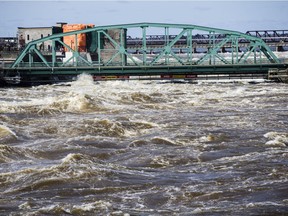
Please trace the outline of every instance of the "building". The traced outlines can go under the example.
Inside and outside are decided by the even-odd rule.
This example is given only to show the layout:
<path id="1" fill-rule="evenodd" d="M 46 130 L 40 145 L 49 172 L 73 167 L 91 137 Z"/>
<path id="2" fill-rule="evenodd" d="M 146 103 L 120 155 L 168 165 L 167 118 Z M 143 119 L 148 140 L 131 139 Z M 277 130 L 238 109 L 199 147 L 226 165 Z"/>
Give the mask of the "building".
<path id="1" fill-rule="evenodd" d="M 34 40 L 35 40 L 52 35 L 52 34 L 59 33 L 63 32 L 62 27 L 62 26 L 67 23 L 57 23 L 57 25 L 56 26 L 48 27 L 18 27 L 17 35 L 18 41 L 18 49 L 21 50 L 25 47 L 25 45 Z M 50 51 L 52 47 L 52 43 L 51 41 L 47 41 L 40 44 L 39 44 L 37 48 L 40 50 L 46 51 Z"/>
<path id="2" fill-rule="evenodd" d="M 17 49 L 17 45 L 18 41 L 17 37 L 0 37 L 0 51 L 16 51 Z"/>
<path id="3" fill-rule="evenodd" d="M 74 50 L 79 49 L 76 51 L 82 52 L 86 52 L 87 50 L 87 46 L 86 44 L 87 40 L 85 32 L 84 34 L 78 34 L 76 39 L 74 35 L 66 36 L 63 37 L 63 42 L 69 46 L 70 46 L 70 48 Z M 62 27 L 64 33 L 72 31 L 82 30 L 88 28 L 93 28 L 94 26 L 94 24 L 66 24 Z M 68 50 L 65 46 L 65 51 L 71 51 L 69 50 Z"/>

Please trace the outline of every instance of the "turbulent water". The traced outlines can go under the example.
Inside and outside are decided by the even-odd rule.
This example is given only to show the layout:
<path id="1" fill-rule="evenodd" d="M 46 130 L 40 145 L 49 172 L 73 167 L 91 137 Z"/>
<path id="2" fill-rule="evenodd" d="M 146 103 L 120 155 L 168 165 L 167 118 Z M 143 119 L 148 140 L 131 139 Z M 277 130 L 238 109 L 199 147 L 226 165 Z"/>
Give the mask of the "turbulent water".
<path id="1" fill-rule="evenodd" d="M 288 215 L 288 84 L 266 83 L 250 84 L 245 82 L 229 83 L 171 83 L 156 81 L 111 81 L 94 83 L 89 76 L 83 75 L 76 81 L 64 86 L 56 85 L 49 85 L 26 88 L 0 88 L 0 215 L 189 215 Z"/>

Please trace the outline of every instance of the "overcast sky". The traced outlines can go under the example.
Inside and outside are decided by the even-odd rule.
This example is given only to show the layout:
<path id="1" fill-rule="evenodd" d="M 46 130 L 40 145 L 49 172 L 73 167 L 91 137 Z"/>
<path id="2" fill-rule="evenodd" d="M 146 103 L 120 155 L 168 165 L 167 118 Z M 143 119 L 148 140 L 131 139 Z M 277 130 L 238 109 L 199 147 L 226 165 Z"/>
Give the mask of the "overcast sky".
<path id="1" fill-rule="evenodd" d="M 251 30 L 269 30 L 288 29 L 288 1 L 232 1 L 194 1 L 190 0 L 182 1 L 139 1 L 135 0 L 103 1 L 71 1 L 65 0 L 43 1 L 23 1 L 0 0 L 0 37 L 9 36 L 16 36 L 17 27 L 29 27 L 52 26 L 59 22 L 66 22 L 71 24 L 80 23 L 86 24 L 105 25 L 145 22 L 152 22 L 190 24 L 234 30 L 244 32 Z"/>

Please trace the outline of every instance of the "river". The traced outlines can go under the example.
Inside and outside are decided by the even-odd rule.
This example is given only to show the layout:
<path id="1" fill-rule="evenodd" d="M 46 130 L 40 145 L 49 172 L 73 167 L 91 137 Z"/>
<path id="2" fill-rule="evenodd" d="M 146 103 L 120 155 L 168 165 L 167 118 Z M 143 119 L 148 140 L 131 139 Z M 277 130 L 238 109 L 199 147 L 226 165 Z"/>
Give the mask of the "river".
<path id="1" fill-rule="evenodd" d="M 0 215 L 172 215 L 284 215 L 288 215 L 288 84 L 260 82 L 252 84 L 247 82 L 225 82 L 174 83 L 161 81 L 110 81 L 94 82 L 89 75 L 81 75 L 77 81 L 63 85 L 45 85 L 27 88 L 0 88 Z"/>

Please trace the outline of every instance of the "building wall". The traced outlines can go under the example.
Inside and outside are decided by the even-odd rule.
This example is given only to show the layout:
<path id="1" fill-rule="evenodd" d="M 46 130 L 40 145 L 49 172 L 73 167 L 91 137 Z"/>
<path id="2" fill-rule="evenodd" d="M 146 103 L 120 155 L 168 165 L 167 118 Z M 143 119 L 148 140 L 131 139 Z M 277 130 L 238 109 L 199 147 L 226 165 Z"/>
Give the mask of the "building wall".
<path id="1" fill-rule="evenodd" d="M 36 28 L 23 28 L 19 27 L 18 29 L 18 33 L 19 49 L 21 49 L 25 47 L 25 45 L 34 40 L 38 39 L 52 35 L 53 31 L 53 27 L 46 27 L 40 28 L 42 27 Z M 40 44 L 37 44 L 37 48 L 40 50 L 47 50 L 47 51 L 51 50 L 52 44 L 52 42 L 50 41 L 46 41 Z"/>
<path id="2" fill-rule="evenodd" d="M 75 35 L 65 36 L 63 38 L 63 42 L 71 48 L 71 49 L 76 50 L 80 52 L 85 52 L 87 51 L 86 40 L 86 34 L 77 34 L 77 45 Z M 94 27 L 94 25 L 92 24 L 65 24 L 67 25 L 63 25 L 63 31 L 64 33 L 72 31 L 81 30 Z M 65 47 L 65 51 L 70 51 L 70 50 Z"/>
<path id="3" fill-rule="evenodd" d="M 115 47 L 115 46 L 105 35 L 103 39 L 103 44 L 104 46 L 102 51 L 101 49 L 101 60 L 104 62 L 106 62 L 110 60 L 118 51 Z M 126 44 L 121 44 L 121 35 L 122 33 L 123 42 L 126 43 L 125 40 L 126 42 L 127 31 L 123 29 L 110 29 L 112 30 L 107 30 L 107 34 L 118 44 L 124 46 L 126 49 Z M 123 60 L 121 55 L 116 55 L 118 56 L 114 58 L 113 63 L 113 64 L 118 65 L 126 65 L 127 63 L 127 55 L 123 56 L 124 59 Z M 123 62 L 121 61 L 124 60 Z"/>

